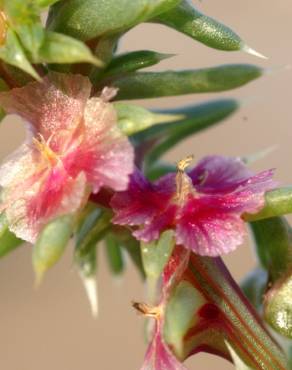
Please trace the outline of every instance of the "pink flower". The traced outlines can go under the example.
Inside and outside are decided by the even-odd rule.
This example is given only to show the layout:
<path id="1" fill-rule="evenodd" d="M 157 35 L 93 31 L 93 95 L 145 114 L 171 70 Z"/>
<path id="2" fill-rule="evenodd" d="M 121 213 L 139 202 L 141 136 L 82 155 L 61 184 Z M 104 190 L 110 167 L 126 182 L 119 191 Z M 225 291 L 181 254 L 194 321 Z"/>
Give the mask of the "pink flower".
<path id="1" fill-rule="evenodd" d="M 1 211 L 5 210 L 11 230 L 19 237 L 30 242 L 34 242 L 39 232 L 46 223 L 55 217 L 77 211 L 87 199 L 90 192 L 96 193 L 103 185 L 117 191 L 121 191 L 127 188 L 129 176 L 133 170 L 133 150 L 128 140 L 118 129 L 115 110 L 108 101 L 114 95 L 115 91 L 111 89 L 105 88 L 100 97 L 90 97 L 91 91 L 91 85 L 88 78 L 78 75 L 66 75 L 58 73 L 51 73 L 43 79 L 42 83 L 34 82 L 23 87 L 0 93 L 0 105 L 9 113 L 16 113 L 28 121 L 29 133 L 29 138 L 2 166 L 0 170 L 0 183 L 3 188 Z"/>
<path id="2" fill-rule="evenodd" d="M 255 213 L 264 206 L 264 193 L 276 186 L 272 180 L 273 170 L 264 171 L 256 175 L 252 174 L 240 159 L 229 158 L 221 156 L 209 156 L 200 161 L 196 167 L 188 173 L 183 172 L 189 160 L 179 162 L 177 174 L 168 174 L 152 184 L 137 171 L 132 175 L 128 190 L 114 195 L 111 202 L 115 215 L 113 222 L 120 225 L 127 225 L 133 227 L 133 235 L 141 241 L 148 242 L 158 239 L 161 232 L 167 229 L 175 229 L 176 244 L 183 245 L 199 255 L 212 256 L 218 256 L 233 250 L 242 243 L 245 232 L 244 222 L 241 217 L 245 213 Z"/>

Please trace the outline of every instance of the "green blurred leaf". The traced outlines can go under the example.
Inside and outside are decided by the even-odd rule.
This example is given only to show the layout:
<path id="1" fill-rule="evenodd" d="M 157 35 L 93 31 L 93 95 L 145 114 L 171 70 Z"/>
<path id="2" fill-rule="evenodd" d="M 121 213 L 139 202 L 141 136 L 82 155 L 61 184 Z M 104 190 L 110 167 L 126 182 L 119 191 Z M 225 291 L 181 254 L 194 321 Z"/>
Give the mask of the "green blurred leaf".
<path id="1" fill-rule="evenodd" d="M 85 63 L 83 62 L 91 63 L 99 67 L 102 66 L 102 62 L 98 58 L 94 57 L 89 48 L 83 43 L 68 36 L 59 33 L 51 32 L 47 31 L 44 36 L 44 39 L 42 44 L 38 51 L 38 54 L 33 56 L 34 58 L 34 63 L 77 63 Z"/>
<path id="2" fill-rule="evenodd" d="M 178 357 L 183 359 L 184 351 L 183 345 L 184 347 L 183 339 L 194 322 L 194 313 L 198 311 L 206 302 L 206 300 L 202 294 L 197 290 L 187 281 L 181 281 L 175 288 L 170 297 L 166 307 L 165 316 L 164 336 L 166 341 L 173 344 L 175 353 Z"/>
<path id="3" fill-rule="evenodd" d="M 265 194 L 265 205 L 263 209 L 256 214 L 248 214 L 244 215 L 244 219 L 250 222 L 269 218 L 288 214 L 292 213 L 292 187 L 285 187 L 270 191 Z"/>
<path id="4" fill-rule="evenodd" d="M 145 139 L 152 139 L 156 138 L 160 139 L 149 153 L 146 159 L 148 165 L 152 165 L 159 158 L 168 151 L 187 137 L 208 128 L 213 125 L 218 123 L 232 114 L 240 107 L 237 101 L 230 99 L 226 99 L 205 103 L 194 107 L 192 113 L 193 117 L 181 122 L 171 123 L 155 126 L 134 136 L 134 139 L 139 142 Z"/>
<path id="5" fill-rule="evenodd" d="M 286 337 L 292 339 L 292 269 L 284 278 L 278 280 L 273 286 L 267 293 L 265 297 L 264 306 L 264 315 L 266 320 L 272 327 L 276 331 Z"/>
<path id="6" fill-rule="evenodd" d="M 104 77 L 119 75 L 123 75 L 127 73 L 133 72 L 139 69 L 142 69 L 156 64 L 165 59 L 169 58 L 173 56 L 172 54 L 164 54 L 152 51 L 146 50 L 142 50 L 140 51 L 136 51 L 122 54 L 115 57 L 109 64 L 104 72 L 103 78 Z"/>
<path id="7" fill-rule="evenodd" d="M 39 23 L 35 23 L 37 24 L 22 25 L 18 27 L 17 28 L 17 33 L 23 46 L 26 50 L 26 51 L 30 53 L 31 57 L 31 60 L 34 61 L 38 59 L 39 50 L 44 41 L 45 37 L 45 33 L 43 28 L 41 24 Z"/>
<path id="8" fill-rule="evenodd" d="M 74 217 L 71 215 L 65 215 L 67 216 L 62 216 L 52 221 L 45 226 L 38 239 L 33 249 L 33 264 L 34 270 L 36 274 L 37 283 L 40 282 L 45 272 L 50 268 L 57 263 L 63 254 L 72 234 L 74 225 Z"/>
<path id="9" fill-rule="evenodd" d="M 178 5 L 167 12 L 161 14 L 156 18 L 151 20 L 151 21 L 160 23 L 175 29 L 210 47 L 217 49 L 229 51 L 239 50 L 244 47 L 244 43 L 238 35 L 229 28 L 215 20 L 201 13 L 192 5 L 190 1 L 182 0 Z"/>
<path id="10" fill-rule="evenodd" d="M 2 7 L 10 23 L 13 27 L 17 27 L 22 24 L 27 24 L 27 25 L 39 22 L 40 18 L 40 9 L 36 0 L 2 0 Z"/>
<path id="11" fill-rule="evenodd" d="M 0 91 L 7 91 L 9 88 L 5 81 L 1 78 L 0 79 Z M 0 122 L 2 121 L 6 114 L 4 110 L 0 107 Z"/>
<path id="12" fill-rule="evenodd" d="M 7 31 L 6 41 L 4 45 L 0 47 L 0 59 L 7 63 L 19 68 L 29 74 L 36 79 L 40 81 L 40 78 L 35 70 L 29 61 L 27 56 L 16 35 L 13 30 L 9 29 Z"/>
<path id="13" fill-rule="evenodd" d="M 268 276 L 267 271 L 261 268 L 256 268 L 247 275 L 241 283 L 241 287 L 244 293 L 249 300 L 257 310 L 259 312 L 261 311 L 263 302 L 264 295 L 267 288 L 268 282 Z"/>
<path id="14" fill-rule="evenodd" d="M 162 123 L 175 121 L 184 118 L 184 115 L 166 114 L 162 114 L 154 113 L 142 107 L 135 105 L 118 102 L 113 104 L 118 114 L 118 124 L 121 130 L 127 135 L 131 135 L 138 132 L 146 129 L 154 125 L 160 124 Z"/>
<path id="15" fill-rule="evenodd" d="M 110 221 L 113 215 L 108 211 L 97 208 L 91 211 L 85 218 L 82 223 L 82 224 L 77 232 L 76 238 L 75 255 L 77 259 L 82 258 L 83 255 L 86 256 L 88 252 L 94 248 L 99 241 L 103 238 L 110 227 Z"/>
<path id="16" fill-rule="evenodd" d="M 4 213 L 3 212 L 0 216 L 0 258 L 8 254 L 18 247 L 24 243 L 21 239 L 19 239 L 11 232 L 10 231 L 8 227 L 8 223 L 6 217 Z"/>
<path id="17" fill-rule="evenodd" d="M 116 100 L 134 99 L 140 99 L 200 93 L 215 92 L 220 92 L 230 90 L 244 85 L 261 76 L 262 72 L 262 68 L 252 65 L 242 64 L 224 65 L 210 68 L 194 70 L 155 72 L 139 72 L 131 74 L 118 78 L 113 82 L 113 86 L 119 89 Z"/>
<path id="18" fill-rule="evenodd" d="M 118 275 L 120 275 L 124 270 L 124 260 L 123 258 L 121 246 L 119 241 L 115 236 L 115 235 L 111 233 L 107 233 L 106 238 L 105 236 L 106 250 L 106 254 L 109 266 L 113 274 Z"/>
<path id="19" fill-rule="evenodd" d="M 252 222 L 250 223 L 255 243 L 255 247 L 261 264 L 268 272 L 272 282 L 276 281 L 286 273 L 292 266 L 292 235 L 290 227 L 285 218 L 281 217 L 274 217 L 268 219 Z"/>
<path id="20" fill-rule="evenodd" d="M 67 34 L 71 36 L 85 41 L 110 34 L 118 33 L 126 31 L 137 24 L 146 20 L 156 15 L 161 12 L 166 11 L 177 4 L 180 0 L 118 0 L 68 0 L 67 1 L 59 3 L 52 7 L 48 21 L 50 29 L 56 31 Z"/>
<path id="21" fill-rule="evenodd" d="M 158 279 L 162 272 L 172 253 L 175 243 L 174 235 L 172 230 L 169 230 L 162 233 L 159 240 L 154 242 L 148 243 L 141 242 L 141 248 L 143 264 L 146 276 L 151 278 Z"/>

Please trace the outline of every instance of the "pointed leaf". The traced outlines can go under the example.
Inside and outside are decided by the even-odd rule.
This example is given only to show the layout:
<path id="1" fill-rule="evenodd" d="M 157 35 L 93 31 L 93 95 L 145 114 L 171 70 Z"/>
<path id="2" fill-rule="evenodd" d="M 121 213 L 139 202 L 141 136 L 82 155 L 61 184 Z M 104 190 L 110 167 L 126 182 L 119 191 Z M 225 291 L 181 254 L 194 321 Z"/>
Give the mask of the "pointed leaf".
<path id="1" fill-rule="evenodd" d="M 256 214 L 248 214 L 243 217 L 247 221 L 253 221 L 260 220 L 272 217 L 284 215 L 292 213 L 292 187 L 284 187 L 267 192 L 265 196 L 265 207 L 261 211 Z"/>
<path id="2" fill-rule="evenodd" d="M 123 272 L 124 268 L 124 261 L 120 244 L 118 240 L 113 233 L 108 233 L 105 238 L 106 248 L 106 253 L 109 266 L 111 270 L 114 275 L 119 275 Z"/>
<path id="3" fill-rule="evenodd" d="M 8 29 L 5 44 L 0 47 L 0 59 L 7 63 L 19 68 L 29 74 L 36 79 L 40 79 L 37 73 L 32 66 L 27 57 L 15 33 L 10 29 Z"/>
<path id="4" fill-rule="evenodd" d="M 105 35 L 122 32 L 127 30 L 139 23 L 148 19 L 156 15 L 161 12 L 166 11 L 177 4 L 180 0 L 118 0 L 68 0 L 65 2 L 58 3 L 53 8 L 49 17 L 49 29 L 56 31 L 61 32 L 85 41 Z"/>
<path id="5" fill-rule="evenodd" d="M 285 218 L 281 217 L 274 217 L 267 219 L 253 222 L 250 224 L 254 238 L 256 251 L 262 266 L 268 271 L 271 281 L 274 282 L 284 275 L 292 266 L 292 235 L 290 227 Z"/>
<path id="6" fill-rule="evenodd" d="M 160 238 L 157 242 L 145 243 L 141 242 L 141 247 L 143 264 L 146 275 L 149 277 L 158 279 L 162 272 L 172 253 L 175 243 L 174 235 L 172 230 L 169 230 L 162 233 Z"/>
<path id="7" fill-rule="evenodd" d="M 142 50 L 140 51 L 136 51 L 122 54 L 115 57 L 109 64 L 104 72 L 104 77 L 112 76 L 117 75 L 122 75 L 128 73 L 154 65 L 165 59 L 172 57 L 174 55 L 168 54 L 164 54 L 152 51 L 146 50 Z"/>
<path id="8" fill-rule="evenodd" d="M 161 14 L 156 18 L 151 21 L 160 23 L 175 29 L 210 47 L 217 49 L 229 51 L 239 50 L 243 48 L 244 44 L 241 39 L 234 31 L 213 19 L 201 13 L 192 5 L 190 1 L 182 0 L 178 5 L 167 12 Z"/>
<path id="9" fill-rule="evenodd" d="M 68 243 L 71 237 L 73 231 L 74 221 L 74 217 L 70 215 L 66 215 L 58 218 L 52 221 L 47 225 L 45 226 L 38 239 L 34 247 L 33 252 L 33 264 L 36 275 L 37 280 L 38 284 L 41 280 L 45 272 L 54 265 L 56 264 L 63 254 Z"/>
<path id="10" fill-rule="evenodd" d="M 176 121 L 185 117 L 182 115 L 160 114 L 154 113 L 142 107 L 135 105 L 126 104 L 121 102 L 118 102 L 113 104 L 118 114 L 118 124 L 121 130 L 127 135 L 131 135 L 138 132 L 146 129 L 154 125 L 162 123 Z"/>
<path id="11" fill-rule="evenodd" d="M 59 33 L 51 32 L 47 31 L 44 36 L 43 42 L 38 52 L 38 55 L 34 56 L 34 63 L 61 63 L 59 64 L 67 63 L 81 63 L 85 62 L 93 64 L 100 67 L 102 64 L 102 62 L 92 55 L 91 51 L 86 45 L 81 42 L 70 37 Z"/>
<path id="12" fill-rule="evenodd" d="M 255 370 L 245 364 L 233 348 L 231 344 L 229 344 L 226 340 L 226 346 L 227 346 L 232 358 L 233 362 L 235 366 L 236 370 Z"/>
<path id="13" fill-rule="evenodd" d="M 118 78 L 113 82 L 113 86 L 119 89 L 116 100 L 141 99 L 199 93 L 216 92 L 220 92 L 230 90 L 244 85 L 261 76 L 263 72 L 261 68 L 253 65 L 243 64 L 225 65 L 205 69 L 178 71 L 156 72 L 138 72 Z"/>

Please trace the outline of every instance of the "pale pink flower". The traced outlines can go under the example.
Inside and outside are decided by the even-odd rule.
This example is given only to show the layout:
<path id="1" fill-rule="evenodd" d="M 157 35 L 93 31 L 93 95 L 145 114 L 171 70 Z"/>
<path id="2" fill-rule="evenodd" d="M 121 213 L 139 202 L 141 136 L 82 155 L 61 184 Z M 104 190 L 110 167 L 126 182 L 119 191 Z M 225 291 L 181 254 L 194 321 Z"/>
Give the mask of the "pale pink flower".
<path id="1" fill-rule="evenodd" d="M 1 209 L 5 211 L 11 231 L 24 240 L 34 242 L 43 226 L 55 217 L 77 211 L 87 199 L 90 192 L 97 193 L 102 186 L 118 191 L 127 189 L 129 175 L 133 169 L 133 150 L 128 140 L 118 129 L 116 113 L 109 100 L 116 92 L 111 89 L 105 88 L 99 97 L 91 97 L 91 84 L 88 78 L 80 75 L 70 75 L 58 73 L 50 73 L 40 82 L 33 82 L 23 87 L 0 93 L 0 104 L 6 112 L 18 114 L 28 122 L 29 136 L 27 140 L 0 168 L 0 184 L 3 188 Z"/>

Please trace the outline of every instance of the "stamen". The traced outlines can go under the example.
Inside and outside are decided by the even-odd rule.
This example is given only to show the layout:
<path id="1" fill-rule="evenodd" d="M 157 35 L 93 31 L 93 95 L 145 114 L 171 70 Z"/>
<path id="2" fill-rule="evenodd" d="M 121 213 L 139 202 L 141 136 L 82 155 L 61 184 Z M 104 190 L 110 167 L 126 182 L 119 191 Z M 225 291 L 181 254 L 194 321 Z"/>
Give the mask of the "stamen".
<path id="1" fill-rule="evenodd" d="M 151 306 L 145 303 L 133 302 L 132 301 L 132 305 L 134 309 L 135 309 L 141 314 L 145 316 L 150 317 L 157 319 L 160 317 L 161 313 L 161 307 L 159 306 Z"/>
<path id="2" fill-rule="evenodd" d="M 193 155 L 190 155 L 184 159 L 180 160 L 177 164 L 176 185 L 176 195 L 175 199 L 179 204 L 183 204 L 185 202 L 186 198 L 188 195 L 193 189 L 192 183 L 191 180 L 185 172 L 186 169 L 190 164 L 194 157 Z"/>
<path id="3" fill-rule="evenodd" d="M 33 142 L 35 146 L 48 162 L 52 163 L 56 163 L 58 160 L 58 156 L 53 152 L 49 146 L 49 142 L 50 138 L 47 143 L 44 138 L 41 134 L 38 134 L 38 137 L 34 137 L 33 140 Z"/>

